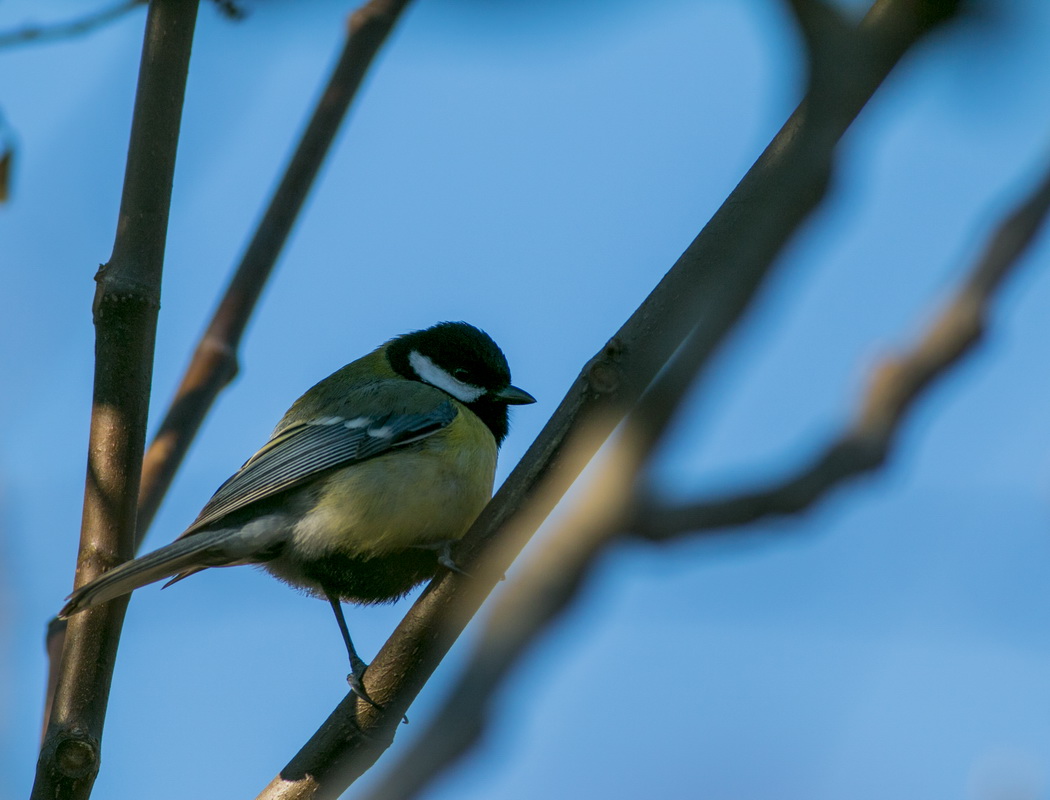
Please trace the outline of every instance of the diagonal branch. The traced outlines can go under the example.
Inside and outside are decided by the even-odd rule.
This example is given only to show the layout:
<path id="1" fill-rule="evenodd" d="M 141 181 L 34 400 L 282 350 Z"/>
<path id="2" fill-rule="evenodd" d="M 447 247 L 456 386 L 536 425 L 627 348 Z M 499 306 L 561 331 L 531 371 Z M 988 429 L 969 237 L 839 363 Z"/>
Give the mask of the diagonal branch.
<path id="1" fill-rule="evenodd" d="M 845 479 L 882 464 L 903 416 L 921 394 L 975 345 L 983 331 L 983 319 L 998 284 L 1015 267 L 1050 212 L 1050 172 L 1035 193 L 1001 226 L 985 255 L 956 296 L 913 350 L 883 366 L 876 374 L 856 425 L 819 460 L 815 469 L 769 491 L 667 513 L 671 522 L 662 521 L 659 507 L 632 511 L 637 474 L 671 418 L 658 410 L 672 406 L 668 393 L 680 399 L 688 383 L 690 341 L 649 391 L 629 418 L 582 496 L 498 600 L 478 644 L 459 680 L 434 720 L 369 796 L 370 800 L 408 800 L 416 795 L 481 737 L 489 703 L 510 669 L 574 598 L 600 556 L 627 529 L 661 540 L 702 527 L 746 524 L 767 513 L 799 510 Z"/>
<path id="2" fill-rule="evenodd" d="M 664 541 L 688 534 L 748 524 L 771 516 L 798 513 L 814 504 L 843 483 L 883 465 L 907 414 L 926 389 L 976 346 L 984 331 L 987 311 L 1003 279 L 1020 264 L 1026 250 L 1043 226 L 1050 209 L 1050 170 L 1035 191 L 1004 220 L 961 287 L 910 350 L 881 364 L 871 376 L 867 392 L 852 424 L 811 463 L 790 477 L 767 487 L 719 499 L 678 506 L 663 506 L 651 499 L 641 502 L 628 526 L 634 535 L 653 541 Z"/>
<path id="3" fill-rule="evenodd" d="M 443 771 L 466 754 L 482 735 L 491 698 L 526 650 L 575 598 L 601 553 L 619 537 L 632 508 L 632 497 L 639 474 L 662 438 L 685 395 L 725 336 L 711 332 L 708 320 L 701 320 L 634 408 L 577 500 L 509 587 L 497 599 L 480 640 L 459 680 L 433 721 L 369 797 L 375 800 L 405 800 L 416 796 Z M 835 120 L 841 98 L 850 94 L 853 81 L 863 80 L 866 68 L 843 69 L 845 55 L 867 47 L 866 32 L 848 29 L 823 3 L 792 2 L 809 48 L 810 85 L 800 123 L 793 132 L 798 150 L 795 169 L 823 183 L 829 175 L 836 141 Z M 769 269 L 776 254 L 774 250 L 764 268 Z M 793 185 L 793 180 L 781 180 L 780 187 Z M 824 76 L 823 71 L 834 71 L 834 76 Z"/>
<path id="4" fill-rule="evenodd" d="M 133 555 L 136 520 L 136 505 L 144 444 L 162 269 L 173 177 L 183 101 L 198 4 L 195 0 L 152 0 L 148 14 L 117 231 L 110 261 L 99 269 L 95 299 L 96 355 L 87 480 L 76 582 L 80 586 Z M 88 611 L 69 623 L 55 695 L 38 763 L 32 798 L 87 798 L 99 766 L 101 737 L 119 634 L 127 603 L 126 599 Z"/>
<path id="5" fill-rule="evenodd" d="M 694 330 L 698 359 L 703 362 L 734 327 L 764 281 L 776 254 L 825 191 L 832 147 L 896 63 L 919 38 L 956 9 L 950 0 L 878 0 L 859 29 L 871 56 L 861 60 L 852 80 L 838 87 L 836 102 L 801 106 L 676 264 L 601 352 L 588 363 L 543 431 L 465 538 L 456 559 L 474 579 L 452 574 L 440 575 L 421 596 L 373 662 L 365 678 L 369 695 L 385 705 L 382 713 L 348 696 L 259 797 L 268 800 L 336 797 L 389 747 L 401 716 L 524 543 L 689 333 Z M 813 112 L 817 118 L 807 125 L 806 117 Z M 812 135 L 799 135 L 807 126 Z"/>
<path id="6" fill-rule="evenodd" d="M 282 178 L 197 348 L 167 413 L 146 455 L 139 504 L 140 521 L 137 542 L 139 546 L 196 432 L 219 392 L 233 379 L 237 371 L 237 351 L 250 316 L 295 223 L 342 122 L 368 70 L 410 0 L 371 0 L 351 15 L 343 49 Z"/>

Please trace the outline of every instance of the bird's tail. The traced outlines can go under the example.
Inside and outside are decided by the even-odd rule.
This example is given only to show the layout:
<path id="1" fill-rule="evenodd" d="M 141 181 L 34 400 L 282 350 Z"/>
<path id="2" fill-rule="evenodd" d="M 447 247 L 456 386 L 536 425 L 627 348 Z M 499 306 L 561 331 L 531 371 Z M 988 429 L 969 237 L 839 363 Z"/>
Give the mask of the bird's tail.
<path id="1" fill-rule="evenodd" d="M 129 593 L 138 588 L 165 578 L 198 570 L 210 566 L 219 566 L 231 563 L 228 551 L 223 545 L 230 535 L 229 529 L 202 532 L 181 538 L 146 555 L 121 564 L 73 592 L 59 614 L 59 618 L 66 618 L 83 610 Z"/>

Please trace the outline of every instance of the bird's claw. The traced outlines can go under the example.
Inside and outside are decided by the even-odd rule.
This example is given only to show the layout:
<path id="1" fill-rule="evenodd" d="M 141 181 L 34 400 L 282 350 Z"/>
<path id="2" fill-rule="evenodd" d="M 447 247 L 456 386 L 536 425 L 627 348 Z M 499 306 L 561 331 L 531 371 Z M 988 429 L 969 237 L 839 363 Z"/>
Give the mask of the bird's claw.
<path id="1" fill-rule="evenodd" d="M 438 552 L 437 560 L 440 565 L 452 572 L 469 578 L 474 576 L 462 569 L 456 564 L 451 555 L 451 547 L 450 543 L 445 543 Z"/>
<path id="2" fill-rule="evenodd" d="M 352 693 L 359 698 L 378 710 L 382 710 L 384 708 L 370 697 L 365 689 L 362 678 L 355 672 L 351 672 L 347 677 L 347 682 Z"/>

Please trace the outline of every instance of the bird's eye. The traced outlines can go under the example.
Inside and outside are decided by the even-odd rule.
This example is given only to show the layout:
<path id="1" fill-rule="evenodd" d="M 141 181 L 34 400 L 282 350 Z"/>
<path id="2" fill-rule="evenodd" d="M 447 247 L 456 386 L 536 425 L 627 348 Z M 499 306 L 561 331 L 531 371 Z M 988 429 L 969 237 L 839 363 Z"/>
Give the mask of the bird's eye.
<path id="1" fill-rule="evenodd" d="M 462 368 L 458 368 L 452 371 L 452 376 L 456 379 L 462 382 L 467 382 L 469 377 L 468 370 Z"/>

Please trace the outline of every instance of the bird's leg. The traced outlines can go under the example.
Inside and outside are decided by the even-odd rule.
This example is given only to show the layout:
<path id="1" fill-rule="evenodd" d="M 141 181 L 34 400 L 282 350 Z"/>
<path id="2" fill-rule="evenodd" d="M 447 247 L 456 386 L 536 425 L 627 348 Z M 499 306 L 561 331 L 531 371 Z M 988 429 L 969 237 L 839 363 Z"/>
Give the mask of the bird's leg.
<path id="1" fill-rule="evenodd" d="M 335 614 L 348 654 L 351 667 L 351 674 L 347 676 L 347 681 L 351 690 L 354 694 L 377 709 L 383 708 L 370 698 L 365 689 L 363 682 L 363 677 L 368 665 L 358 656 L 351 639 L 339 598 L 325 594 Z"/>
<path id="2" fill-rule="evenodd" d="M 445 541 L 439 545 L 437 559 L 439 564 L 453 572 L 467 577 L 471 577 L 469 573 L 460 568 L 453 559 L 451 553 L 452 541 Z"/>
<path id="3" fill-rule="evenodd" d="M 441 542 L 426 544 L 411 545 L 415 548 L 435 551 L 437 555 L 437 560 L 440 565 L 455 573 L 468 577 L 473 577 L 457 565 L 451 555 L 451 547 L 459 540 L 446 540 Z"/>
<path id="4" fill-rule="evenodd" d="M 440 548 L 438 548 L 438 564 L 450 571 L 470 577 L 470 573 L 460 567 L 453 559 L 453 543 L 449 542 L 442 542 Z"/>

